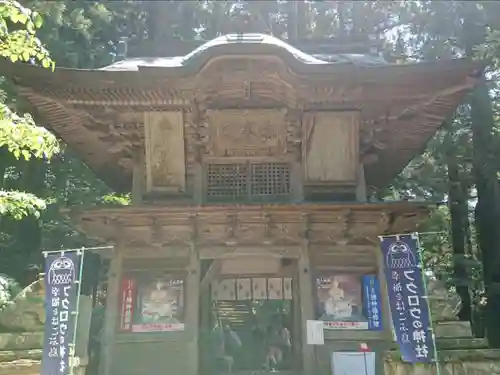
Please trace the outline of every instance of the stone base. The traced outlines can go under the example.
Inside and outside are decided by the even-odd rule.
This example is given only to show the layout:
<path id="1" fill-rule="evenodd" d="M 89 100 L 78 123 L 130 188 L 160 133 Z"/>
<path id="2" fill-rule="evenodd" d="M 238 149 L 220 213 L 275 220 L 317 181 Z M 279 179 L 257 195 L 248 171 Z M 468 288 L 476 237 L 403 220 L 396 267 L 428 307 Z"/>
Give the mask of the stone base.
<path id="1" fill-rule="evenodd" d="M 500 363 L 494 362 L 459 362 L 455 363 L 445 363 L 440 366 L 440 375 L 500 375 Z M 386 363 L 384 367 L 385 375 L 436 375 L 437 373 L 435 366 L 421 365 L 411 365 L 405 364 L 401 363 Z"/>
<path id="2" fill-rule="evenodd" d="M 5 350 L 21 350 L 37 349 L 43 347 L 43 342 L 44 332 L 23 332 L 21 333 L 0 333 L 0 351 Z"/>
<path id="3" fill-rule="evenodd" d="M 500 375 L 500 350 L 490 349 L 475 349 L 471 350 L 465 349 L 458 349 L 454 350 L 440 350 L 438 356 L 439 356 L 440 370 L 440 375 Z M 437 375 L 436 365 L 423 365 L 425 364 L 412 365 L 401 362 L 397 356 L 397 353 L 389 353 L 384 363 L 384 375 Z"/>
<path id="4" fill-rule="evenodd" d="M 458 321 L 448 321 L 446 322 L 440 322 L 436 323 L 435 328 L 435 333 L 436 337 L 443 338 L 472 338 L 472 331 L 470 322 Z"/>
<path id="5" fill-rule="evenodd" d="M 0 375 L 40 375 L 40 369 L 42 350 L 18 350 L 6 351 L 0 350 Z"/>
<path id="6" fill-rule="evenodd" d="M 40 375 L 41 367 L 42 349 L 36 350 L 0 350 L 0 375 Z M 85 370 L 88 363 L 88 359 L 78 360 L 78 364 L 74 371 L 74 375 L 85 375 Z"/>

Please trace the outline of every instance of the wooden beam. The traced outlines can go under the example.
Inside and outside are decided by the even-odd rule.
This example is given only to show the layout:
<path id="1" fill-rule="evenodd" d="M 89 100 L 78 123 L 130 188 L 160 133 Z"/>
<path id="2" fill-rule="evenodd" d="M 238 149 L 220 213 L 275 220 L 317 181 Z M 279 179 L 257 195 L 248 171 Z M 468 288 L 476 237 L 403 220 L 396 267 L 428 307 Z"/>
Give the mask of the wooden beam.
<path id="1" fill-rule="evenodd" d="M 300 246 L 288 245 L 279 246 L 265 245 L 259 245 L 247 246 L 243 245 L 225 246 L 222 244 L 218 246 L 200 246 L 200 259 L 218 259 L 239 258 L 249 256 L 268 256 L 276 258 L 298 258 L 300 254 Z"/>

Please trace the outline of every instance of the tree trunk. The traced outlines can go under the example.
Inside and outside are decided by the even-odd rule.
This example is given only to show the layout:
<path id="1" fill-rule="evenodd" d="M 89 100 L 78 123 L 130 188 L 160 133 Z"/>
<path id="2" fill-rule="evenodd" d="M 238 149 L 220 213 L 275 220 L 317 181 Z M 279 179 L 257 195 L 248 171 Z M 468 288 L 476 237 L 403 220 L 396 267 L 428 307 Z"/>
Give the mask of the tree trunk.
<path id="1" fill-rule="evenodd" d="M 447 164 L 449 184 L 449 207 L 451 219 L 451 232 L 452 246 L 454 258 L 454 278 L 457 292 L 462 301 L 462 307 L 458 315 L 460 321 L 471 321 L 471 299 L 469 287 L 467 270 L 463 261 L 466 253 L 466 225 L 468 225 L 467 214 L 467 199 L 466 195 L 462 189 L 462 184 L 460 180 L 459 167 L 452 138 L 454 133 L 450 123 L 447 130 L 447 140 L 445 145 L 447 154 Z"/>
<path id="2" fill-rule="evenodd" d="M 17 249 L 19 262 L 18 261 L 16 272 L 17 276 L 24 277 L 26 267 L 31 263 L 39 263 L 41 257 L 40 253 L 42 242 L 41 220 L 33 215 L 24 218 L 17 223 L 17 228 L 15 248 Z M 22 182 L 22 190 L 27 191 L 39 197 L 43 197 L 45 185 L 45 177 L 47 166 L 45 160 L 35 159 L 30 159 L 26 164 Z M 21 280 L 22 283 L 27 281 Z"/>
<path id="3" fill-rule="evenodd" d="M 500 283 L 500 232 L 497 225 L 500 221 L 499 206 L 498 184 L 494 164 L 494 152 L 492 144 L 493 113 L 489 89 L 484 78 L 474 91 L 471 100 L 471 112 L 473 135 L 474 161 L 474 170 L 478 200 L 476 207 L 476 224 L 479 247 L 482 253 L 483 275 L 485 286 L 487 301 L 485 314 L 486 334 L 491 347 L 500 348 L 500 294 L 497 287 Z"/>
<path id="4" fill-rule="evenodd" d="M 287 33 L 287 38 L 290 43 L 296 42 L 299 38 L 298 33 L 298 11 L 299 1 L 292 1 L 287 4 L 288 6 L 288 10 Z"/>

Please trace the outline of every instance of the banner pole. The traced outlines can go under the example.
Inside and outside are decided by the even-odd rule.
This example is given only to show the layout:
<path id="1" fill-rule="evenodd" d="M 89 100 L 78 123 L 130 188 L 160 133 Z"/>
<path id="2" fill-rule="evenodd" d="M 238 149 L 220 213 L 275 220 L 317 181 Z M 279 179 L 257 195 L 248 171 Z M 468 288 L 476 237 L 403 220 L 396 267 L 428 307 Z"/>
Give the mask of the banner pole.
<path id="1" fill-rule="evenodd" d="M 45 258 L 49 254 L 59 253 L 72 252 L 79 252 L 83 249 L 88 250 L 86 251 L 105 250 L 114 249 L 114 246 L 109 245 L 111 246 L 106 246 L 86 247 L 76 248 L 46 251 L 41 251 Z"/>
<path id="2" fill-rule="evenodd" d="M 419 261 L 419 266 L 421 270 L 422 274 L 423 285 L 425 296 L 427 300 L 428 313 L 429 317 L 429 331 L 431 332 L 431 336 L 433 345 L 434 357 L 436 364 L 436 374 L 441 375 L 440 366 L 437 347 L 436 342 L 436 337 L 434 327 L 434 323 L 432 317 L 432 315 L 428 293 L 428 288 L 427 281 L 423 259 L 423 257 L 420 240 L 418 231 L 417 233 L 412 233 L 415 237 L 417 245 L 417 249 Z"/>
<path id="3" fill-rule="evenodd" d="M 76 344 L 78 323 L 79 313 L 80 297 L 82 286 L 83 269 L 85 249 L 83 246 L 80 250 L 76 250 L 77 254 L 80 254 L 79 271 L 77 291 L 77 295 L 75 307 L 75 311 L 73 312 L 74 318 L 74 323 L 73 338 L 71 346 L 71 357 L 70 370 L 69 375 L 73 375 L 75 367 L 79 365 L 76 360 L 75 351 Z"/>

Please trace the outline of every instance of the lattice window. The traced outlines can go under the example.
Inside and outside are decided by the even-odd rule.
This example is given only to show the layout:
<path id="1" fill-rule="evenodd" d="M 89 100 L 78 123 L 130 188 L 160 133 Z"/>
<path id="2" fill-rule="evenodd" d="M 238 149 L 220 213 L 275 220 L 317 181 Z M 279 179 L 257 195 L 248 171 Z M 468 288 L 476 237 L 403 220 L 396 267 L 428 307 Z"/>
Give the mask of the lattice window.
<path id="1" fill-rule="evenodd" d="M 212 164 L 208 165 L 206 177 L 207 201 L 268 201 L 283 200 L 287 198 L 290 192 L 290 169 L 288 164 L 284 163 L 240 163 L 236 164 Z"/>
<path id="2" fill-rule="evenodd" d="M 233 200 L 235 201 L 244 199 L 248 194 L 248 164 L 211 164 L 208 166 L 207 177 L 207 181 L 206 185 L 207 189 L 207 199 L 216 201 L 221 200 Z"/>
<path id="3" fill-rule="evenodd" d="M 251 196 L 256 197 L 268 197 L 287 196 L 290 190 L 290 173 L 288 164 L 267 163 L 262 163 L 260 164 L 251 164 L 251 181 L 250 185 L 251 189 Z"/>

